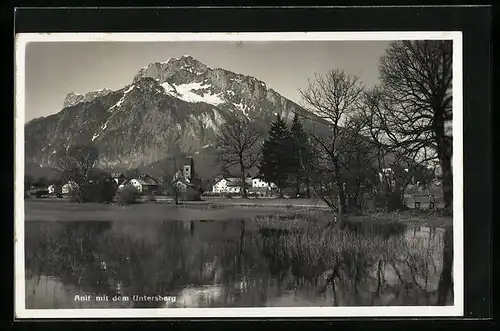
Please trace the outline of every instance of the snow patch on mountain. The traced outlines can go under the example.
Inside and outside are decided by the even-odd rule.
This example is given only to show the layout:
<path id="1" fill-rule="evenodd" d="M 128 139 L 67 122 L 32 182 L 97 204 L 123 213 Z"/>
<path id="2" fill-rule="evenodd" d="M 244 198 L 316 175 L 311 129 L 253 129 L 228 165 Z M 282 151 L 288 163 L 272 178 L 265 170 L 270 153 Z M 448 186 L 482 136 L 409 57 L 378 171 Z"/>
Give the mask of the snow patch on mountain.
<path id="1" fill-rule="evenodd" d="M 214 109 L 213 111 L 215 123 L 219 126 L 223 124 L 225 122 L 223 118 L 219 113 L 218 111 Z"/>
<path id="2" fill-rule="evenodd" d="M 240 102 L 241 103 L 232 103 L 237 109 L 241 110 L 246 117 L 249 117 L 249 112 L 248 112 L 250 108 L 248 105 Z"/>
<path id="3" fill-rule="evenodd" d="M 117 103 L 107 110 L 111 112 L 122 105 L 128 93 L 132 91 L 135 87 L 136 86 L 132 85 L 126 90 L 125 90 L 123 95 Z"/>
<path id="4" fill-rule="evenodd" d="M 211 117 L 210 115 L 206 114 L 202 114 L 201 117 L 201 122 L 205 124 L 207 128 L 208 127 L 209 127 L 215 131 L 217 131 L 218 130 L 221 123 L 217 119 L 215 116 Z"/>
<path id="5" fill-rule="evenodd" d="M 175 87 L 170 84 L 171 83 L 166 82 L 164 83 L 161 84 L 161 85 L 167 94 L 169 94 L 178 97 L 179 95 Z"/>
<path id="6" fill-rule="evenodd" d="M 125 91 L 124 90 L 124 95 L 128 94 L 128 93 L 134 89 L 135 87 L 136 86 L 132 85 Z"/>
<path id="7" fill-rule="evenodd" d="M 195 103 L 202 102 L 210 104 L 217 106 L 225 102 L 220 96 L 220 94 L 215 94 L 204 92 L 200 94 L 193 92 L 198 90 L 210 88 L 212 85 L 204 85 L 203 83 L 195 82 L 193 83 L 184 84 L 178 85 L 173 85 L 178 94 L 177 98 L 178 97 L 183 100 L 188 102 Z"/>
<path id="8" fill-rule="evenodd" d="M 233 97 L 237 94 L 232 90 L 227 90 L 226 92 L 226 96 L 227 95 L 231 97 Z"/>
<path id="9" fill-rule="evenodd" d="M 107 127 L 109 120 L 109 118 L 101 128 L 101 130 L 105 130 Z"/>
<path id="10" fill-rule="evenodd" d="M 104 124 L 100 127 L 100 131 L 93 134 L 92 141 L 93 141 L 99 137 L 100 135 L 107 127 L 111 117 L 109 117 Z"/>

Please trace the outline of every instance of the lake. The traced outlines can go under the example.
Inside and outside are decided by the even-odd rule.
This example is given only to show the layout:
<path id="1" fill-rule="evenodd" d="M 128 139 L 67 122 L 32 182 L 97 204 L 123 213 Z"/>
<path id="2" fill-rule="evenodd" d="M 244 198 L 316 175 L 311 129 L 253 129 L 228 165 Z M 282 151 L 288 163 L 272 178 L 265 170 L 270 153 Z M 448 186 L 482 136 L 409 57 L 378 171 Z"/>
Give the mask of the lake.
<path id="1" fill-rule="evenodd" d="M 237 221 L 179 221 L 145 222 L 137 221 L 83 221 L 59 222 L 31 221 L 25 223 L 26 309 L 87 308 L 235 307 L 340 306 L 369 306 L 436 305 L 443 258 L 443 229 L 418 226 L 407 226 L 395 233 L 383 232 L 364 234 L 347 231 L 329 230 L 319 225 L 301 226 L 276 226 L 275 222 Z M 453 294 L 446 297 L 446 304 L 453 305 Z"/>

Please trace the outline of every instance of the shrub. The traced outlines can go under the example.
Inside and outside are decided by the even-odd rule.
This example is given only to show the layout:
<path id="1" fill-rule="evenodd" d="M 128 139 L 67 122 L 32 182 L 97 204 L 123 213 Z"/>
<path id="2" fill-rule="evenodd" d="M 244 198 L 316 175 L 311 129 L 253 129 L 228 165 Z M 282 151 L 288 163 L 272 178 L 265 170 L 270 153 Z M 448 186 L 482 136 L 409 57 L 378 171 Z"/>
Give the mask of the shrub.
<path id="1" fill-rule="evenodd" d="M 139 193 L 135 187 L 131 186 L 125 186 L 124 188 L 119 191 L 119 202 L 122 204 L 132 204 L 137 203 L 138 197 L 139 197 Z"/>
<path id="2" fill-rule="evenodd" d="M 99 182 L 98 187 L 99 185 L 99 198 L 100 196 L 99 202 L 112 202 L 117 192 L 118 187 L 116 183 L 113 179 L 109 178 L 107 178 Z"/>
<path id="3" fill-rule="evenodd" d="M 99 185 L 95 184 L 82 184 L 84 185 L 80 185 L 81 194 L 82 198 L 82 202 L 98 202 L 100 199 L 100 194 L 101 194 Z"/>
<path id="4" fill-rule="evenodd" d="M 107 203 L 113 201 L 115 194 L 116 196 L 117 186 L 113 180 L 103 179 L 97 181 L 94 183 L 83 184 L 76 187 L 71 188 L 69 193 L 70 201 L 75 202 L 102 202 Z"/>
<path id="5" fill-rule="evenodd" d="M 191 189 L 189 189 L 184 192 L 181 192 L 181 198 L 185 201 L 201 201 L 201 192 L 197 190 Z"/>

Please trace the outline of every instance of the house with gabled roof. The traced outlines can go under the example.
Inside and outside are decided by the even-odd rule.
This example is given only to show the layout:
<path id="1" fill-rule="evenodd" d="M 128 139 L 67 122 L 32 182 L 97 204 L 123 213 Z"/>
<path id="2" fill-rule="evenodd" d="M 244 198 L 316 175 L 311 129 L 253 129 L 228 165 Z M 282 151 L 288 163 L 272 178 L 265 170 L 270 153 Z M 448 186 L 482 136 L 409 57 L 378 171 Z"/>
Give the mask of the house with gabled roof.
<path id="1" fill-rule="evenodd" d="M 212 187 L 212 192 L 217 193 L 234 193 L 238 194 L 241 190 L 241 178 L 235 177 L 224 177 L 220 176 L 216 178 Z M 245 187 L 248 188 L 252 187 L 252 181 L 251 177 L 246 179 Z"/>
<path id="2" fill-rule="evenodd" d="M 61 190 L 62 194 L 68 194 L 72 191 L 77 189 L 79 186 L 75 181 L 71 180 L 69 181 L 63 185 L 62 184 Z"/>
<path id="3" fill-rule="evenodd" d="M 156 193 L 158 190 L 160 186 L 160 181 L 155 178 L 146 174 L 144 174 L 137 178 L 133 178 L 122 184 L 125 185 L 131 185 L 137 189 L 137 191 L 146 194 Z"/>
<path id="4" fill-rule="evenodd" d="M 264 180 L 263 176 L 259 175 L 252 177 L 252 188 L 266 188 L 270 189 L 278 187 L 273 183 L 270 183 Z"/>

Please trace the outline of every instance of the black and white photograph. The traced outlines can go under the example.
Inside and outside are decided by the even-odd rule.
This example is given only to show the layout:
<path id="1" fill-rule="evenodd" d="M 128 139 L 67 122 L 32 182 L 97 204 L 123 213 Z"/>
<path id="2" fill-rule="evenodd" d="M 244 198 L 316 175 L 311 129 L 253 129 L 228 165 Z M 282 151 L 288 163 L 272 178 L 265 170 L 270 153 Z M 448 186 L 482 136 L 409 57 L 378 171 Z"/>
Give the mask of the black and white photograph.
<path id="1" fill-rule="evenodd" d="M 37 318 L 94 317 L 389 316 L 459 316 L 463 314 L 462 36 L 460 32 L 419 32 L 199 33 L 84 33 L 18 34 L 16 41 L 16 107 L 15 270 L 16 316 Z"/>

